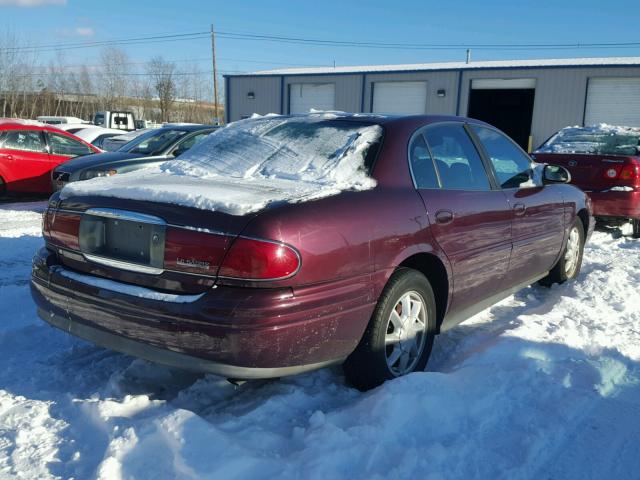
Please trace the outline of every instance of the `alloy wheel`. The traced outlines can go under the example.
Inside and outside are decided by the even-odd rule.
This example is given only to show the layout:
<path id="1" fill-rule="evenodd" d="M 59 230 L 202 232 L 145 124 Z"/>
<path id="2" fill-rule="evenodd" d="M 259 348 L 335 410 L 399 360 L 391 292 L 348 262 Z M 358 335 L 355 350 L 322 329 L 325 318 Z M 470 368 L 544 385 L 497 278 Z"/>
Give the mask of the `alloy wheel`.
<path id="1" fill-rule="evenodd" d="M 415 291 L 409 291 L 402 295 L 392 310 L 388 320 L 385 338 L 385 345 L 387 366 L 393 375 L 400 376 L 413 371 L 421 356 L 425 346 L 427 325 L 425 302 L 420 294 Z"/>
<path id="2" fill-rule="evenodd" d="M 565 273 L 568 278 L 571 278 L 574 274 L 579 261 L 580 251 L 580 235 L 578 231 L 578 227 L 574 226 L 570 231 L 568 239 L 564 258 L 565 262 Z"/>

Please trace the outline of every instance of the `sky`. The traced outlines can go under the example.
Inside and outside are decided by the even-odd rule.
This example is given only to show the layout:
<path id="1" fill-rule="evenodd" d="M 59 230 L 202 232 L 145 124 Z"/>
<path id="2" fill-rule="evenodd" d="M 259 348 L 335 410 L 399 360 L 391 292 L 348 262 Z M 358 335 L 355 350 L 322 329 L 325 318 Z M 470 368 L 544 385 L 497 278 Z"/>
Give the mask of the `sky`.
<path id="1" fill-rule="evenodd" d="M 520 44 L 637 42 L 637 20 L 640 16 L 640 1 L 628 0 L 606 3 L 600 0 L 519 2 L 515 0 L 401 1 L 378 0 L 360 1 L 336 0 L 310 1 L 237 0 L 233 1 L 153 0 L 0 0 L 0 39 L 3 32 L 19 37 L 20 44 L 46 46 L 208 31 L 212 22 L 221 34 L 217 39 L 218 69 L 224 74 L 296 66 L 360 65 L 465 60 L 465 45 L 486 43 L 506 45 Z M 211 50 L 209 37 L 203 37 L 123 46 L 131 62 L 145 62 L 158 54 L 181 65 L 197 64 L 202 69 L 211 69 Z M 472 60 L 546 58 L 604 56 L 640 56 L 640 46 L 611 48 L 549 49 L 471 49 Z M 224 38 L 223 32 L 361 42 L 451 44 L 464 45 L 453 49 L 366 48 L 283 43 L 270 41 Z M 102 48 L 76 48 L 59 51 L 39 51 L 39 58 L 61 57 L 57 61 L 69 65 L 96 64 Z"/>

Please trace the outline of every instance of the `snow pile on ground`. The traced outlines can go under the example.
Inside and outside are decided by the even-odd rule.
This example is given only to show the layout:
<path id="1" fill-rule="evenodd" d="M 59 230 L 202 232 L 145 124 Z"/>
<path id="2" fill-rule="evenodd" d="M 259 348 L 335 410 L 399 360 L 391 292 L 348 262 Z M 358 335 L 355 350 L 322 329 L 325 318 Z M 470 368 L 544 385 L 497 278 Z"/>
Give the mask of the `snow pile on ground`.
<path id="1" fill-rule="evenodd" d="M 437 338 L 428 372 L 411 374 L 364 394 L 347 387 L 338 367 L 271 382 L 252 382 L 236 387 L 217 377 L 188 374 L 144 362 L 91 345 L 45 325 L 37 316 L 28 292 L 31 253 L 41 244 L 38 213 L 6 204 L 0 210 L 0 478 L 103 478 L 348 479 L 422 478 L 427 479 L 636 479 L 640 470 L 640 258 L 640 241 L 596 231 L 586 253 L 580 281 L 551 288 L 529 287 Z"/>
<path id="2" fill-rule="evenodd" d="M 298 202 L 334 195 L 345 190 L 361 190 L 373 188 L 376 182 L 365 171 L 364 162 L 367 149 L 381 137 L 381 127 L 332 122 L 338 115 L 330 113 L 290 119 L 278 116 L 259 117 L 239 121 L 216 131 L 177 159 L 156 167 L 107 178 L 100 178 L 68 184 L 62 192 L 63 197 L 86 194 L 165 202 L 240 215 L 257 211 L 274 202 Z"/>
<path id="3" fill-rule="evenodd" d="M 566 127 L 559 131 L 534 153 L 573 153 L 615 155 L 638 155 L 640 144 L 640 128 L 616 126 L 604 124 L 589 126 L 578 126 Z"/>

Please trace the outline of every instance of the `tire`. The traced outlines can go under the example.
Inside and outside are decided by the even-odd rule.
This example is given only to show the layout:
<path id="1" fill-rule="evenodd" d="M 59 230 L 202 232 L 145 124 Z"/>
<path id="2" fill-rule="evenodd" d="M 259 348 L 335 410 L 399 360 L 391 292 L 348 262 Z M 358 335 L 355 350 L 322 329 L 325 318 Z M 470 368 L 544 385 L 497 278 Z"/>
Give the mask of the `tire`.
<path id="1" fill-rule="evenodd" d="M 4 197 L 6 193 L 6 186 L 4 181 L 2 177 L 0 177 L 0 198 Z"/>
<path id="2" fill-rule="evenodd" d="M 546 277 L 538 281 L 541 285 L 549 287 L 553 284 L 561 284 L 567 281 L 575 278 L 579 275 L 583 257 L 585 238 L 584 226 L 580 219 L 576 218 L 575 222 L 569 230 L 567 241 L 560 258 Z"/>
<path id="3" fill-rule="evenodd" d="M 436 323 L 436 308 L 433 290 L 427 278 L 416 270 L 401 267 L 392 274 L 379 299 L 367 328 L 356 350 L 348 357 L 343 366 L 347 381 L 353 386 L 362 391 L 366 391 L 379 385 L 388 380 L 416 371 L 424 370 L 431 352 L 435 335 Z M 405 311 L 412 311 L 418 309 L 417 313 L 405 318 Z"/>
<path id="4" fill-rule="evenodd" d="M 632 231 L 632 238 L 636 239 L 640 239 L 640 219 L 632 219 L 631 223 L 633 228 Z"/>

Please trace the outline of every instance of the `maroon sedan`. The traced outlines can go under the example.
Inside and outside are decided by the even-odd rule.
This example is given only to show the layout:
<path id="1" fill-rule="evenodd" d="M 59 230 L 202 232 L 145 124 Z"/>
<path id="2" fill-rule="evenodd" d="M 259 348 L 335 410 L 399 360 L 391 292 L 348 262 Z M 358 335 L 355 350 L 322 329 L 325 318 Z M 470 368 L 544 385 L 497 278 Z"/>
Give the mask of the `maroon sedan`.
<path id="1" fill-rule="evenodd" d="M 348 381 L 364 390 L 389 379 L 425 368 L 436 335 L 535 281 L 561 282 L 579 275 L 583 246 L 593 227 L 589 201 L 582 191 L 566 183 L 569 173 L 562 167 L 538 165 L 504 134 L 483 122 L 455 117 L 400 117 L 318 114 L 306 116 L 269 116 L 237 122 L 213 134 L 176 161 L 148 171 L 72 184 L 52 197 L 43 220 L 46 244 L 33 259 L 32 293 L 43 321 L 102 346 L 160 363 L 240 379 L 280 377 L 343 362 Z"/>
<path id="2" fill-rule="evenodd" d="M 570 171 L 573 183 L 589 194 L 593 204 L 593 212 L 598 222 L 610 225 L 620 225 L 629 221 L 632 225 L 632 234 L 634 238 L 640 238 L 640 128 L 617 127 L 605 125 L 587 127 L 567 127 L 558 132 L 540 147 L 535 155 L 537 160 L 564 166 Z"/>

